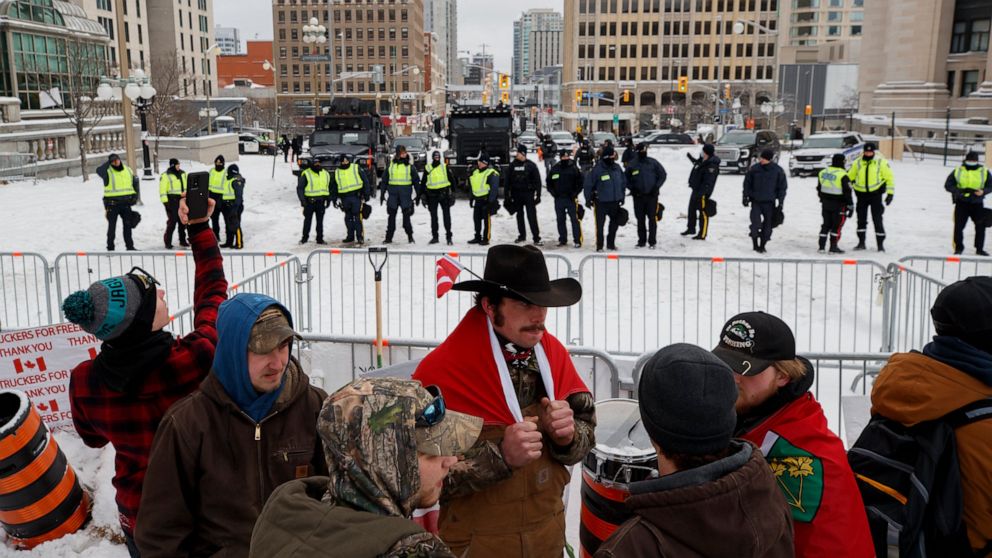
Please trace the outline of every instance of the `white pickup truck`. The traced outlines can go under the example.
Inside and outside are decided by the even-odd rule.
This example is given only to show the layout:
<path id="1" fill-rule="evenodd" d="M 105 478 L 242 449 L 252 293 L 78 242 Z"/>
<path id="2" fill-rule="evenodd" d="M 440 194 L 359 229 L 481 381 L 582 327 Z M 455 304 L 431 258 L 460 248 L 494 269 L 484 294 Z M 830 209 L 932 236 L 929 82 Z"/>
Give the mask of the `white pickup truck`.
<path id="1" fill-rule="evenodd" d="M 813 134 L 806 139 L 800 148 L 793 150 L 789 165 L 790 176 L 815 175 L 829 166 L 832 156 L 837 153 L 844 153 L 848 165 L 854 160 L 861 156 L 865 142 L 861 135 L 855 132 L 830 132 Z"/>

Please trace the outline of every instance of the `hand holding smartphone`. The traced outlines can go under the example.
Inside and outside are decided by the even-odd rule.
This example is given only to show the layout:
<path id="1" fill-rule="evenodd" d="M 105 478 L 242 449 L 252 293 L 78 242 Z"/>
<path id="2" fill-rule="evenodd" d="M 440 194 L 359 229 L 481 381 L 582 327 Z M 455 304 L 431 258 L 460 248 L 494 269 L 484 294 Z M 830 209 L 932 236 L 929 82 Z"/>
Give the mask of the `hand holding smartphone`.
<path id="1" fill-rule="evenodd" d="M 207 221 L 214 208 L 214 200 L 210 199 L 208 194 L 209 176 L 208 172 L 194 172 L 187 175 L 187 191 L 180 203 L 180 220 L 185 224 L 194 224 Z"/>

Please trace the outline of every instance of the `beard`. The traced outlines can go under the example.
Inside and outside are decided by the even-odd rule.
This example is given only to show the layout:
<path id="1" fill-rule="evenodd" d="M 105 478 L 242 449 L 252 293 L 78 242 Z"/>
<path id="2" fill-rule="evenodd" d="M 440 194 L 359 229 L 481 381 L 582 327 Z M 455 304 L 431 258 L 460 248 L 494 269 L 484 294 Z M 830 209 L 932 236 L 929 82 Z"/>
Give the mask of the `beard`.
<path id="1" fill-rule="evenodd" d="M 779 387 L 773 384 L 768 387 L 758 391 L 753 391 L 747 392 L 738 385 L 738 397 L 734 407 L 738 416 L 747 416 L 760 407 L 778 392 Z"/>

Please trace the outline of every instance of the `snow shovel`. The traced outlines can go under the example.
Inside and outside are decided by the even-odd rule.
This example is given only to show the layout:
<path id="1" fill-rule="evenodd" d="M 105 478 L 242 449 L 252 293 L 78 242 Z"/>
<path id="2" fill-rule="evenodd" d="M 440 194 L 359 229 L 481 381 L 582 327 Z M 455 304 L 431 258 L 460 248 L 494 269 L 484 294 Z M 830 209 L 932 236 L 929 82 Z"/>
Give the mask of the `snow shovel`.
<path id="1" fill-rule="evenodd" d="M 377 368 L 382 368 L 382 350 L 383 346 L 382 327 L 381 298 L 381 290 L 382 270 L 388 258 L 387 248 L 383 247 L 370 247 L 368 250 L 368 259 L 375 273 L 375 297 L 376 319 L 376 340 L 377 362 Z"/>

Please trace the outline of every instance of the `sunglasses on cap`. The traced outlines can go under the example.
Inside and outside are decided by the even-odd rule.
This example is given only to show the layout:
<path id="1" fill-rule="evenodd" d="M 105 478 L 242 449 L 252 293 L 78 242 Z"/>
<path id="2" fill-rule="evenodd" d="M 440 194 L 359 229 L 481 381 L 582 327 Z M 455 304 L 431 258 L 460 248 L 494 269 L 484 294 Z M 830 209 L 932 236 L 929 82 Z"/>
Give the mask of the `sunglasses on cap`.
<path id="1" fill-rule="evenodd" d="M 444 418 L 446 409 L 445 402 L 439 387 L 434 385 L 424 387 L 434 398 L 430 404 L 417 414 L 416 419 L 416 427 L 431 427 L 441 423 Z"/>
<path id="2" fill-rule="evenodd" d="M 135 266 L 126 274 L 139 280 L 143 285 L 145 289 L 150 289 L 161 285 L 153 276 L 143 269 L 137 266 Z"/>

